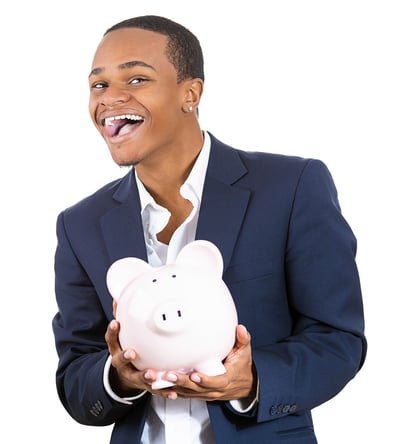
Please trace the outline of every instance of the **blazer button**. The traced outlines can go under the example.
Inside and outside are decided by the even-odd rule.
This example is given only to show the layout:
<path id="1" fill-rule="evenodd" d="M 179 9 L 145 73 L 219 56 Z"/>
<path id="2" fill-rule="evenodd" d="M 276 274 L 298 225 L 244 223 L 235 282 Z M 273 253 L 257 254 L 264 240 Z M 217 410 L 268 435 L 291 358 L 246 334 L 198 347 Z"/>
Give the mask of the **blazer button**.
<path id="1" fill-rule="evenodd" d="M 289 413 L 293 413 L 296 412 L 297 408 L 297 405 L 295 404 L 291 404 L 293 405 L 290 405 L 289 409 Z"/>
<path id="2" fill-rule="evenodd" d="M 286 413 L 285 414 L 289 412 L 290 408 L 290 406 L 291 405 L 288 404 L 284 405 L 284 406 L 282 410 L 282 413 Z"/>
<path id="3" fill-rule="evenodd" d="M 270 415 L 273 416 L 277 414 L 278 412 L 277 407 L 278 406 L 274 405 L 272 407 L 271 405 L 270 411 Z"/>

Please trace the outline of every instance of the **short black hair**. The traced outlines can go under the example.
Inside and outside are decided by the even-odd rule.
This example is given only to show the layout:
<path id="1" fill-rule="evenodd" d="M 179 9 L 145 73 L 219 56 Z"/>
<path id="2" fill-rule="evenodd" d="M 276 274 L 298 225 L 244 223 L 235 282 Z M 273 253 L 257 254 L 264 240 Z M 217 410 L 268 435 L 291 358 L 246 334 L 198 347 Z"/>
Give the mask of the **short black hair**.
<path id="1" fill-rule="evenodd" d="M 178 83 L 184 80 L 194 78 L 201 78 L 204 82 L 204 64 L 202 48 L 198 39 L 193 33 L 183 26 L 167 18 L 153 15 L 146 15 L 131 18 L 120 22 L 109 28 L 104 34 L 123 28 L 138 28 L 155 32 L 167 36 L 167 48 L 166 55 L 176 70 Z"/>

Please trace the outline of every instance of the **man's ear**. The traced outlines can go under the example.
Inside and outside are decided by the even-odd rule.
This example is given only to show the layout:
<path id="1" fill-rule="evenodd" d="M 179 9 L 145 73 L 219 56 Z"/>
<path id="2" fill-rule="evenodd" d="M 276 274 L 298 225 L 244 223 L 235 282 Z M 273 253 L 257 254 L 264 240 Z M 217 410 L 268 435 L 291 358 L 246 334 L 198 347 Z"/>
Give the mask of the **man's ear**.
<path id="1" fill-rule="evenodd" d="M 184 81 L 184 101 L 182 105 L 182 110 L 185 112 L 193 112 L 198 108 L 203 91 L 203 82 L 199 77 L 194 79 L 188 79 Z"/>

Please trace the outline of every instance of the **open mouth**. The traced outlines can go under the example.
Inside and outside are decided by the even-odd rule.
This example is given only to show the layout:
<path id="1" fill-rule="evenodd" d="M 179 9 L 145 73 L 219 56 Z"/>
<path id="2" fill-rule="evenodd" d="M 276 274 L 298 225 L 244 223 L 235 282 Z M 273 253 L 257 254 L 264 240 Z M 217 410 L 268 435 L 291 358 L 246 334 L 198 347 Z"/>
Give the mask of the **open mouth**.
<path id="1" fill-rule="evenodd" d="M 106 135 L 111 138 L 117 136 L 121 136 L 130 132 L 134 128 L 138 127 L 145 119 L 141 116 L 133 114 L 123 114 L 125 115 L 112 116 L 105 118 L 102 122 Z"/>

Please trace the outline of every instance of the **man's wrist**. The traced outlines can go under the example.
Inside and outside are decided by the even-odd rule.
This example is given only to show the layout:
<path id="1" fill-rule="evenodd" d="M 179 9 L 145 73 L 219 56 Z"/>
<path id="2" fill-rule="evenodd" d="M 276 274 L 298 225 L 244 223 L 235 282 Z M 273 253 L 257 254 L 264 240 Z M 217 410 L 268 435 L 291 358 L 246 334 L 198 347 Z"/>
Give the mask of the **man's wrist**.
<path id="1" fill-rule="evenodd" d="M 109 356 L 105 364 L 103 375 L 103 381 L 104 387 L 108 395 L 113 399 L 121 403 L 126 404 L 132 404 L 131 400 L 132 401 L 141 397 L 148 392 L 145 390 L 135 389 L 124 391 L 119 389 L 117 384 L 115 384 L 115 381 L 110 381 L 117 376 L 112 373 L 116 370 L 111 364 L 111 356 Z"/>

